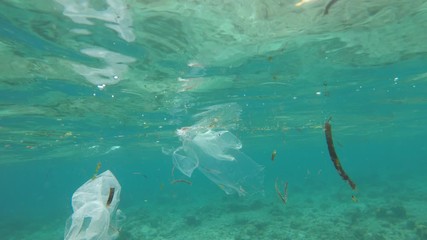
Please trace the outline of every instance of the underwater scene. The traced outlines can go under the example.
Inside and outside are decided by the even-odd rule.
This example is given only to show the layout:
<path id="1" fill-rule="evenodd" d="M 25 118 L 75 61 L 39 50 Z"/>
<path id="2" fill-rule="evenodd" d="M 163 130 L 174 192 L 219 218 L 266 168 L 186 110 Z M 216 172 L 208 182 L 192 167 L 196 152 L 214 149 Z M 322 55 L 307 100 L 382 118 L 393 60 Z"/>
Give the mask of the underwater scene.
<path id="1" fill-rule="evenodd" d="M 427 0 L 358 0 L 155 0 L 1 0 L 0 9 L 0 240 L 140 240 L 200 240 L 204 239 L 239 240 L 259 239 L 302 240 L 427 240 Z"/>

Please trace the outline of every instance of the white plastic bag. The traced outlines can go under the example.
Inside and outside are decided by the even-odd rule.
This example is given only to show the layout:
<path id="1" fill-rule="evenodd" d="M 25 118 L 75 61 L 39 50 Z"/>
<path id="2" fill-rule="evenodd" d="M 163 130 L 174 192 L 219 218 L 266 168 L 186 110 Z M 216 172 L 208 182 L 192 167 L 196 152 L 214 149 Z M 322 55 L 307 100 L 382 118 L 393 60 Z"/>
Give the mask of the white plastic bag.
<path id="1" fill-rule="evenodd" d="M 195 169 L 199 169 L 205 176 L 217 185 L 227 194 L 231 194 L 236 193 L 241 196 L 254 193 L 263 192 L 263 166 L 258 164 L 242 152 L 242 144 L 240 140 L 227 129 L 233 128 L 239 117 L 240 109 L 238 105 L 233 103 L 211 106 L 206 111 L 196 115 L 195 118 L 201 119 L 193 125 L 176 130 L 183 146 L 178 147 L 172 154 L 174 167 L 181 171 L 186 177 L 191 177 Z"/>
<path id="2" fill-rule="evenodd" d="M 67 221 L 64 237 L 65 240 L 111 240 L 117 238 L 119 228 L 118 223 L 118 218 L 122 218 L 120 210 L 117 209 L 120 199 L 121 186 L 111 171 L 108 170 L 88 181 L 76 190 L 72 197 L 72 205 L 74 213 L 71 216 Z"/>

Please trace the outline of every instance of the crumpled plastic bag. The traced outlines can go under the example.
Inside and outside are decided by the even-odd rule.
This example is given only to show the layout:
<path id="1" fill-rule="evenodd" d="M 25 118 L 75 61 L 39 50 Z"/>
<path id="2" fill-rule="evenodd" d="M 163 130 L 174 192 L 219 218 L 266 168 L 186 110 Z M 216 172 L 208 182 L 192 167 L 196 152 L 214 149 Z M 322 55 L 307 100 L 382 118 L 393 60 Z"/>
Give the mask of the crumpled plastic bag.
<path id="1" fill-rule="evenodd" d="M 263 191 L 263 166 L 259 165 L 248 156 L 241 151 L 242 145 L 241 141 L 227 129 L 236 126 L 235 122 L 238 118 L 240 113 L 240 108 L 236 103 L 211 106 L 205 112 L 195 115 L 195 117 L 201 119 L 192 126 L 180 128 L 176 131 L 183 145 L 175 149 L 172 154 L 174 167 L 188 177 L 191 177 L 194 170 L 198 169 L 207 177 L 218 186 L 227 194 L 231 194 L 236 193 L 240 196 Z"/>
<path id="2" fill-rule="evenodd" d="M 73 213 L 67 221 L 65 229 L 64 238 L 66 240 L 112 240 L 118 238 L 119 229 L 120 225 L 124 218 L 123 213 L 117 208 L 120 201 L 121 186 L 111 171 L 107 170 L 85 183 L 75 191 L 72 197 L 72 203 Z"/>

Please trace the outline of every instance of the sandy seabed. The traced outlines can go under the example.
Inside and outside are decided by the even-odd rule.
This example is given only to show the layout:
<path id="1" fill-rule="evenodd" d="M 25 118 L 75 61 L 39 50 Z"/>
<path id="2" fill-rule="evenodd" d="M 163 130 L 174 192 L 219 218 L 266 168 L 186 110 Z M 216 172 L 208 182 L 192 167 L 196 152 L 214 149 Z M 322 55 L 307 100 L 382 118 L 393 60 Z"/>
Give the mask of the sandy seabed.
<path id="1" fill-rule="evenodd" d="M 365 186 L 357 193 L 358 201 L 354 202 L 351 198 L 351 193 L 342 187 L 338 189 L 330 187 L 309 193 L 303 188 L 289 188 L 289 199 L 285 206 L 274 192 L 265 193 L 265 196 L 240 198 L 236 196 L 217 195 L 219 197 L 194 202 L 186 201 L 186 197 L 177 195 L 166 191 L 158 196 L 158 201 L 141 201 L 141 205 L 136 205 L 122 210 L 126 213 L 127 217 L 120 230 L 119 239 L 141 239 L 164 240 L 169 239 L 182 240 L 217 239 L 229 240 L 270 239 L 296 240 L 303 239 L 326 240 L 333 239 L 400 240 L 404 239 L 413 240 L 422 240 L 427 239 L 427 208 L 425 201 L 427 194 L 427 187 L 423 184 L 422 177 L 407 179 L 395 177 L 399 184 L 382 182 Z M 32 223 L 8 222 L 0 223 L 0 232 L 4 239 L 34 240 L 51 239 L 63 239 L 65 219 L 55 219 L 49 223 L 38 221 Z"/>

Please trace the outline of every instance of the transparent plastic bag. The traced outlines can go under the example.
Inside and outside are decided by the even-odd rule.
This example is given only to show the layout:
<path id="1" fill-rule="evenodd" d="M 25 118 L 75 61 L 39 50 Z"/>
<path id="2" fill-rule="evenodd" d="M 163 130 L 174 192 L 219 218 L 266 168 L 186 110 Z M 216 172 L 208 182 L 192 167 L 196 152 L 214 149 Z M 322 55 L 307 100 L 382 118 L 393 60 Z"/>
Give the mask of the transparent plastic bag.
<path id="1" fill-rule="evenodd" d="M 221 188 L 225 193 L 230 194 L 236 193 L 242 196 L 248 193 L 262 192 L 263 178 L 263 167 L 241 152 L 242 144 L 238 138 L 225 128 L 235 126 L 234 122 L 238 119 L 238 115 L 240 111 L 240 107 L 235 104 L 226 104 L 209 107 L 207 111 L 196 115 L 197 118 L 201 118 L 197 123 L 192 126 L 179 129 L 177 133 L 180 138 L 182 145 L 173 152 L 173 159 L 174 167 L 181 171 L 185 175 L 190 177 L 195 169 L 199 169 L 202 173 Z"/>
<path id="2" fill-rule="evenodd" d="M 121 186 L 111 171 L 107 170 L 94 178 L 89 180 L 75 191 L 72 197 L 72 201 L 73 213 L 66 223 L 64 238 L 66 240 L 111 240 L 118 237 L 119 224 L 123 218 L 121 211 L 117 209 L 120 199 Z"/>

